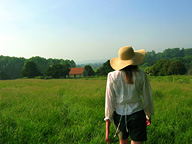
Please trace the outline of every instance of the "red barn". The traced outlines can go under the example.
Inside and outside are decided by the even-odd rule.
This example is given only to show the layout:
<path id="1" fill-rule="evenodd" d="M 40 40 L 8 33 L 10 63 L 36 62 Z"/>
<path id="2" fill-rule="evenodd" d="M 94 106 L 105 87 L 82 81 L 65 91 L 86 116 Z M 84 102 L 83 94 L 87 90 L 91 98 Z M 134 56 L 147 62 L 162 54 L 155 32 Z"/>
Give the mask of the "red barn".
<path id="1" fill-rule="evenodd" d="M 69 73 L 69 78 L 80 78 L 84 76 L 86 76 L 86 71 L 85 73 L 84 67 L 80 67 L 82 68 L 71 68 L 71 69 Z"/>

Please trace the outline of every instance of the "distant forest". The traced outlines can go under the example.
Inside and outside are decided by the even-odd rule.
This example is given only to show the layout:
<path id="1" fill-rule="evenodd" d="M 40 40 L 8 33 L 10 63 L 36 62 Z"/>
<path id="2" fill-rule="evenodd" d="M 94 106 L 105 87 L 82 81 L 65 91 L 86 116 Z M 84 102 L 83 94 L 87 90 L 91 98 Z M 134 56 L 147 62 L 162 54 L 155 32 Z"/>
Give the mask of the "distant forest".
<path id="1" fill-rule="evenodd" d="M 54 59 L 46 59 L 38 56 L 27 59 L 23 58 L 12 57 L 6 56 L 0 56 L 0 78 L 1 80 L 3 76 L 4 79 L 16 79 L 21 77 L 21 72 L 24 67 L 26 63 L 30 62 L 34 62 L 37 66 L 37 67 L 42 74 L 46 74 L 44 73 L 48 70 L 47 69 L 53 65 L 60 64 L 64 65 L 69 64 L 71 68 L 72 67 L 76 67 L 76 65 L 74 61 L 72 60 Z"/>
<path id="2" fill-rule="evenodd" d="M 192 68 L 192 48 L 186 48 L 188 49 L 181 48 L 183 49 L 177 48 L 169 48 L 167 49 L 166 49 L 162 52 L 157 53 L 154 51 L 148 52 L 147 51 L 145 60 L 141 68 L 149 74 L 154 75 L 162 75 L 183 74 L 191 74 Z M 178 71 L 182 70 L 181 71 L 183 72 L 176 72 Z"/>
<path id="3" fill-rule="evenodd" d="M 164 59 L 172 61 L 178 60 L 182 62 L 181 63 L 185 64 L 186 68 L 189 69 L 192 65 L 192 48 L 186 48 L 188 49 L 181 48 L 183 49 L 177 48 L 170 48 L 166 49 L 162 52 L 157 53 L 153 50 L 154 51 L 148 52 L 146 53 L 146 57 L 144 63 L 145 68 L 147 66 L 151 66 L 155 64 L 158 60 Z"/>
<path id="4" fill-rule="evenodd" d="M 140 69 L 145 71 L 148 74 L 154 76 L 176 75 L 181 75 L 188 74 L 192 75 L 192 48 L 186 48 L 188 49 L 181 48 L 183 49 L 177 48 L 168 48 L 161 52 L 156 53 L 154 50 L 150 52 L 146 52 L 146 55 L 144 63 L 140 66 Z M 104 63 L 101 67 L 96 70 L 96 75 L 107 75 L 108 71 L 109 72 L 114 70 L 110 67 L 110 62 L 108 59 L 108 61 Z"/>
<path id="5" fill-rule="evenodd" d="M 144 63 L 140 67 L 140 68 L 148 73 L 148 74 L 153 75 L 160 75 L 181 74 L 187 74 L 192 73 L 192 48 L 183 49 L 177 48 L 168 48 L 161 52 L 156 53 L 154 50 L 146 53 L 146 57 Z M 6 56 L 0 56 L 0 80 L 3 77 L 7 79 L 15 79 L 20 78 L 22 69 L 23 69 L 26 63 L 31 61 L 35 63 L 42 74 L 44 74 L 49 67 L 56 64 L 60 64 L 64 65 L 69 64 L 71 68 L 72 67 L 76 67 L 76 63 L 72 60 L 54 59 L 46 59 L 38 56 L 27 59 L 23 58 L 19 58 Z M 96 71 L 96 75 L 106 75 L 109 71 L 113 71 L 112 70 L 109 64 L 109 59 L 108 61 L 102 64 L 97 63 L 93 64 L 88 64 Z M 176 69 L 174 68 L 178 68 L 179 67 L 183 71 L 178 73 Z"/>

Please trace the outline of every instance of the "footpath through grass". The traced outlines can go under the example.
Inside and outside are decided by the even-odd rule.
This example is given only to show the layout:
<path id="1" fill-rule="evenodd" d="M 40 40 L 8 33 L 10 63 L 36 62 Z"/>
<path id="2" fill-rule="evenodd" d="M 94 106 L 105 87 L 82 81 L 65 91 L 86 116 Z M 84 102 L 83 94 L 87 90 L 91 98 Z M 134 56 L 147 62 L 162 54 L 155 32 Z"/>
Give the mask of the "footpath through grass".
<path id="1" fill-rule="evenodd" d="M 48 143 L 52 144 L 56 143 L 67 144 L 105 144 L 105 124 L 104 119 L 105 90 L 106 80 L 101 79 L 99 80 L 86 79 L 44 80 L 27 79 L 25 80 L 20 80 L 0 81 L 0 143 L 4 144 L 33 143 L 47 144 Z M 179 83 L 165 82 L 151 81 L 155 103 L 155 114 L 152 118 L 152 123 L 148 128 L 148 139 L 147 144 L 188 144 L 192 143 L 192 83 Z M 111 131 L 110 136 L 113 143 L 118 143 L 118 137 L 113 137 L 115 131 L 113 126 L 111 126 Z"/>

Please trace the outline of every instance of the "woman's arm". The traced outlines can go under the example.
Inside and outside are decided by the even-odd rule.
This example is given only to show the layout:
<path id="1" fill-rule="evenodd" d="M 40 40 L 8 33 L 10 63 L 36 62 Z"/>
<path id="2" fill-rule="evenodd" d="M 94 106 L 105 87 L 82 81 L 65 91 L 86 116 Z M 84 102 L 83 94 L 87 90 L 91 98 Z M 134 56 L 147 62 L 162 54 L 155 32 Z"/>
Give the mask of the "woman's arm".
<path id="1" fill-rule="evenodd" d="M 106 122 L 106 137 L 105 141 L 108 143 L 112 142 L 109 139 L 110 128 L 110 124 L 113 118 L 113 113 L 115 109 L 115 93 L 113 87 L 113 83 L 111 79 L 110 74 L 108 74 L 106 89 L 105 105 L 105 119 L 104 119 Z"/>
<path id="2" fill-rule="evenodd" d="M 109 137 L 110 129 L 110 122 L 111 124 L 110 120 L 106 120 L 106 136 L 105 141 L 107 142 L 111 142 L 109 138 L 108 140 Z"/>
<path id="3" fill-rule="evenodd" d="M 155 114 L 154 113 L 154 103 L 152 93 L 151 86 L 147 76 L 145 72 L 144 77 L 144 81 L 142 91 L 144 106 L 144 110 L 146 115 L 149 119 L 149 120 L 151 119 L 151 115 Z"/>

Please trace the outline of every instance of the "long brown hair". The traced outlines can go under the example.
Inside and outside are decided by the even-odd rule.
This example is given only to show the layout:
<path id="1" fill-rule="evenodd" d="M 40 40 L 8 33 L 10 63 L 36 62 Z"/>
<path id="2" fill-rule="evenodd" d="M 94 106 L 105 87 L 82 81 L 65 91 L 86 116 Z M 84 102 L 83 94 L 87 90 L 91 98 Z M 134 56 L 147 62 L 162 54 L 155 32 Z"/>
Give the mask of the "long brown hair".
<path id="1" fill-rule="evenodd" d="M 138 66 L 136 65 L 130 65 L 126 67 L 121 70 L 125 72 L 125 81 L 129 84 L 133 84 L 133 72 L 135 72 L 139 71 Z"/>

